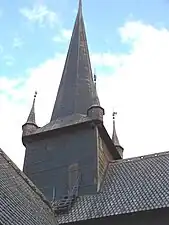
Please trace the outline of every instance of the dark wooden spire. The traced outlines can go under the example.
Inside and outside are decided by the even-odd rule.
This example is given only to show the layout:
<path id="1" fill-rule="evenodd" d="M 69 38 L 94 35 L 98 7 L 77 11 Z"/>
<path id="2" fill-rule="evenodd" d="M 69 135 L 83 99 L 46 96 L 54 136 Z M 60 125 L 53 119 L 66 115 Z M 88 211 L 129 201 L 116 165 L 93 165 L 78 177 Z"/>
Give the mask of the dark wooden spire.
<path id="1" fill-rule="evenodd" d="M 117 135 L 115 123 L 115 117 L 117 114 L 117 112 L 113 112 L 113 128 L 112 141 L 114 145 L 119 153 L 122 159 L 123 157 L 123 150 L 124 150 L 122 146 L 121 146 Z"/>
<path id="2" fill-rule="evenodd" d="M 51 121 L 56 120 L 57 118 L 75 114 L 87 114 L 87 111 L 90 106 L 96 104 L 96 98 L 98 103 L 98 99 L 94 82 L 93 77 L 90 60 L 85 30 L 84 22 L 82 12 L 82 0 L 79 1 L 79 6 L 77 15 L 73 31 L 65 64 L 60 84 L 51 119 Z"/>
<path id="3" fill-rule="evenodd" d="M 22 132 L 23 130 L 22 135 L 23 137 L 27 135 L 29 135 L 35 131 L 38 127 L 36 123 L 35 116 L 35 101 L 37 93 L 38 92 L 35 92 L 33 102 L 28 118 L 26 122 L 22 127 Z M 24 145 L 24 140 L 23 143 Z"/>
<path id="4" fill-rule="evenodd" d="M 117 134 L 115 124 L 115 115 L 118 113 L 114 112 L 113 113 L 113 129 L 112 140 L 115 146 L 120 146 L 119 140 Z"/>
<path id="5" fill-rule="evenodd" d="M 37 93 L 38 92 L 35 92 L 33 102 L 32 107 L 30 112 L 26 123 L 29 124 L 36 124 L 35 115 L 35 101 Z"/>

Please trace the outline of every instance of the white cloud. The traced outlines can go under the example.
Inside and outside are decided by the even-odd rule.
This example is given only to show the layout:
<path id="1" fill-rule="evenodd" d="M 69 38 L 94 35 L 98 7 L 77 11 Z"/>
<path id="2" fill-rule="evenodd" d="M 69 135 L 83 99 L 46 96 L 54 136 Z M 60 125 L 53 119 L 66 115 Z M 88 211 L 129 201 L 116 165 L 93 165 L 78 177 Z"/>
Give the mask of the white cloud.
<path id="1" fill-rule="evenodd" d="M 110 135 L 112 131 L 112 114 L 113 106 L 118 112 L 116 124 L 120 141 L 125 150 L 125 157 L 148 154 L 149 153 L 169 150 L 169 106 L 168 102 L 169 90 L 168 86 L 169 80 L 169 66 L 168 62 L 169 54 L 169 31 L 166 29 L 156 29 L 155 27 L 138 22 L 131 21 L 125 24 L 119 31 L 121 40 L 130 46 L 130 50 L 129 54 L 123 53 L 117 56 L 106 53 L 92 54 L 92 62 L 96 68 L 100 65 L 112 69 L 112 74 L 105 71 L 101 70 L 103 74 L 98 74 L 97 86 L 102 105 L 106 110 L 105 123 Z M 38 91 L 36 106 L 37 121 L 39 125 L 43 125 L 49 121 L 63 67 L 65 55 L 56 55 L 56 57 L 47 61 L 38 67 L 30 70 L 26 72 L 27 78 L 24 84 L 19 86 L 20 80 L 15 81 L 9 80 L 3 84 L 6 94 L 0 94 L 0 100 L 1 104 L 0 109 L 1 114 L 0 119 L 0 138 L 0 145 L 15 162 L 21 167 L 23 160 L 24 152 L 24 148 L 21 143 L 21 126 L 25 121 L 31 107 L 34 90 Z M 15 99 L 10 97 L 15 95 Z"/>
<path id="2" fill-rule="evenodd" d="M 122 40 L 131 46 L 129 54 L 121 55 L 124 56 L 122 65 L 115 70 L 113 76 L 105 77 L 100 78 L 99 90 L 109 96 L 108 102 L 106 99 L 105 94 L 101 96 L 105 106 L 109 114 L 105 122 L 110 132 L 111 126 L 110 120 L 111 118 L 111 112 L 113 105 L 119 113 L 117 121 L 117 127 L 121 142 L 125 148 L 125 156 L 131 156 L 143 154 L 147 154 L 151 152 L 155 152 L 169 150 L 168 132 L 169 126 L 169 121 L 168 116 L 169 110 L 168 101 L 169 91 L 168 87 L 169 79 L 169 66 L 168 62 L 169 52 L 169 31 L 166 29 L 157 29 L 150 25 L 146 25 L 140 22 L 128 22 L 119 30 Z M 107 84 L 104 89 L 103 84 Z"/>
<path id="3" fill-rule="evenodd" d="M 68 29 L 63 29 L 62 34 L 63 37 L 68 40 L 71 38 L 72 30 Z"/>
<path id="4" fill-rule="evenodd" d="M 28 76 L 26 80 L 19 79 L 15 80 L 15 79 L 0 78 L 0 138 L 0 145 L 16 164 L 21 168 L 22 166 L 24 154 L 24 148 L 21 142 L 21 136 L 22 132 L 21 128 L 27 118 L 32 102 L 35 89 L 39 92 L 36 101 L 36 109 L 37 121 L 40 126 L 49 121 L 52 108 L 57 90 L 65 56 L 66 55 L 56 55 L 56 58 L 47 61 L 43 64 L 36 68 L 27 71 L 22 77 Z M 58 72 L 59 77 L 55 76 Z M 44 103 L 44 99 L 46 99 L 45 105 Z"/>
<path id="5" fill-rule="evenodd" d="M 73 30 L 67 29 L 61 29 L 60 33 L 53 38 L 53 41 L 61 43 L 64 43 L 69 41 L 71 37 L 72 31 Z"/>
<path id="6" fill-rule="evenodd" d="M 104 68 L 105 67 L 111 68 L 112 69 L 116 69 L 122 66 L 125 61 L 125 60 L 127 56 L 125 55 L 114 55 L 110 53 L 95 53 L 91 55 L 92 63 L 93 67 L 94 66 L 100 67 L 99 66 Z"/>
<path id="7" fill-rule="evenodd" d="M 30 21 L 30 22 L 37 23 L 41 26 L 48 25 L 51 27 L 53 27 L 57 22 L 58 24 L 58 15 L 53 11 L 49 9 L 48 8 L 47 6 L 43 5 L 35 5 L 31 8 L 26 7 L 21 9 L 20 8 L 20 13 Z"/>
<path id="8" fill-rule="evenodd" d="M 0 84 L 0 91 L 4 93 L 9 93 L 10 91 L 11 90 L 12 90 L 18 85 L 19 81 L 20 80 L 14 79 L 15 80 L 10 80 L 6 77 L 1 77 L 0 80 L 1 81 Z"/>

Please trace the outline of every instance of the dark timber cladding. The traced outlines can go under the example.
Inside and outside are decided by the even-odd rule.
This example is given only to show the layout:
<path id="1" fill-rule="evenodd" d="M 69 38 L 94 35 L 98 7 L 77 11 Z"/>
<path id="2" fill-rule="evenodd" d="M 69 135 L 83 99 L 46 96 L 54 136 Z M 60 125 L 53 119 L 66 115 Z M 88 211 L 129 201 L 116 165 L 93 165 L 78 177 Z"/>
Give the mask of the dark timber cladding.
<path id="1" fill-rule="evenodd" d="M 99 101 L 97 95 L 93 79 L 91 66 L 86 36 L 84 22 L 82 12 L 82 4 L 80 0 L 78 12 L 75 23 L 68 52 L 61 80 L 51 119 L 51 121 L 56 120 L 57 118 L 79 113 L 86 115 L 88 109 L 91 105 L 95 104 L 99 105 Z"/>

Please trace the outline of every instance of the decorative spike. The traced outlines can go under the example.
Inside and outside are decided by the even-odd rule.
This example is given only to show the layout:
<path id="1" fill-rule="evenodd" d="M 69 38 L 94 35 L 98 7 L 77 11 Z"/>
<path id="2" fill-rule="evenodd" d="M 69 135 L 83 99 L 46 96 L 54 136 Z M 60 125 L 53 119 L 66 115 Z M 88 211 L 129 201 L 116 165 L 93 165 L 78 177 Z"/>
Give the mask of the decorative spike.
<path id="1" fill-rule="evenodd" d="M 37 95 L 37 91 L 35 91 L 33 102 L 31 110 L 26 123 L 29 123 L 36 124 L 35 117 L 35 100 Z"/>
<path id="2" fill-rule="evenodd" d="M 27 120 L 25 124 L 22 127 L 23 132 L 22 135 L 23 137 L 31 134 L 35 131 L 38 127 L 36 123 L 35 116 L 35 101 L 37 94 L 36 90 L 35 92 L 33 102 L 32 107 Z M 22 140 L 24 145 L 25 145 L 24 140 Z"/>
<path id="3" fill-rule="evenodd" d="M 97 90 L 96 81 L 97 79 L 95 71 L 93 75 L 94 85 L 92 93 L 93 91 L 93 104 L 89 107 L 87 111 L 87 115 L 91 118 L 96 121 L 97 120 L 100 124 L 100 122 L 103 123 L 103 119 L 104 113 L 105 113 L 103 108 L 100 106 L 100 102 L 97 94 Z"/>
<path id="4" fill-rule="evenodd" d="M 116 130 L 115 124 L 115 120 L 117 113 L 118 112 L 113 111 L 113 115 L 112 113 L 113 119 L 113 128 L 112 141 L 114 145 L 119 153 L 121 157 L 122 159 L 123 157 L 123 150 L 124 150 L 122 146 L 120 145 Z"/>
<path id="5" fill-rule="evenodd" d="M 100 103 L 97 92 L 97 88 L 96 84 L 97 80 L 97 76 L 95 71 L 94 69 L 94 73 L 93 78 L 95 86 L 94 89 L 93 94 L 94 92 L 93 97 L 93 105 L 97 105 L 100 106 Z"/>
<path id="6" fill-rule="evenodd" d="M 115 121 L 115 117 L 117 114 L 117 112 L 113 112 L 113 121 Z"/>
<path id="7" fill-rule="evenodd" d="M 117 136 L 115 124 L 115 118 L 117 114 L 117 112 L 113 112 L 113 131 L 112 140 L 115 146 L 120 146 L 120 144 Z"/>

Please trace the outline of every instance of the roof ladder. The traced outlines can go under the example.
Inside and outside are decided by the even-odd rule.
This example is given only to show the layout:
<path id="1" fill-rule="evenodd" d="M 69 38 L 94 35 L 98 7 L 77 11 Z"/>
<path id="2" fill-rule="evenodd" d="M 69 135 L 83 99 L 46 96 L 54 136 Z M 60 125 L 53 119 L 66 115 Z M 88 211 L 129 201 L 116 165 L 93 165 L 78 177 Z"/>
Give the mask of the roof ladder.
<path id="1" fill-rule="evenodd" d="M 56 213 L 58 214 L 59 213 L 67 211 L 70 209 L 77 198 L 78 197 L 78 193 L 80 180 L 80 174 L 79 174 L 76 180 L 74 186 L 73 184 L 72 190 L 69 191 L 67 195 L 64 195 L 61 199 L 57 201 L 53 201 L 52 204 L 52 206 L 55 212 Z"/>

